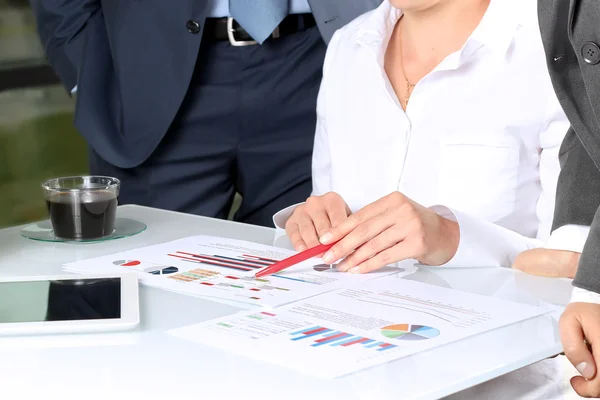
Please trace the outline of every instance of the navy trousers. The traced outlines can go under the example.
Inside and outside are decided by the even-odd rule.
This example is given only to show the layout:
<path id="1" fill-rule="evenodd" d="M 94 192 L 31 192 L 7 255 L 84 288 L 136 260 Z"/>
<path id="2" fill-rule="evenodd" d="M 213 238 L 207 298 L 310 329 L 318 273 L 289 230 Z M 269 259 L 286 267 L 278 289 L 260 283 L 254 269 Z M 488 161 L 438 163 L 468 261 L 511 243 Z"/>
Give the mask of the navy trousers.
<path id="1" fill-rule="evenodd" d="M 311 191 L 311 160 L 316 120 L 316 101 L 322 75 L 322 68 L 326 47 L 316 27 L 286 37 L 270 40 L 259 46 L 234 47 L 225 41 L 218 42 L 203 38 L 192 82 L 176 117 L 165 137 L 151 157 L 138 167 L 130 169 L 121 169 L 107 163 L 91 149 L 90 154 L 90 170 L 92 174 L 109 175 L 122 180 L 119 204 L 136 204 L 218 218 L 227 218 L 236 191 L 242 195 L 243 201 L 234 218 L 237 221 L 272 227 L 272 215 L 286 206 L 306 200 Z"/>

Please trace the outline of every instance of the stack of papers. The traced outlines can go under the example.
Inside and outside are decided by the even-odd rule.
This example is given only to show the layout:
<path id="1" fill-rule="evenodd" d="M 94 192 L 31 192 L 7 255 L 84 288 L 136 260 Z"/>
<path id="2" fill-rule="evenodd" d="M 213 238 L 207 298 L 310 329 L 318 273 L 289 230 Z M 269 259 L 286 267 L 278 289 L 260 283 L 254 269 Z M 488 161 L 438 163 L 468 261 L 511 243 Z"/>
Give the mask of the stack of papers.
<path id="1" fill-rule="evenodd" d="M 169 334 L 193 342 L 219 348 L 226 351 L 293 369 L 306 374 L 324 378 L 334 378 L 397 359 L 545 313 L 544 309 L 533 307 L 392 277 L 387 277 L 365 283 L 361 288 L 338 290 L 271 311 L 249 311 L 173 330 Z"/>
<path id="2" fill-rule="evenodd" d="M 289 257 L 296 253 L 284 249 L 243 241 L 207 236 L 195 236 L 101 257 L 66 264 L 65 269 L 80 273 L 110 273 L 137 272 L 142 283 L 168 290 L 193 295 L 202 296 L 271 308 L 276 307 L 340 288 L 360 285 L 372 279 L 378 278 L 399 272 L 398 268 L 388 267 L 369 274 L 361 275 L 354 275 L 338 272 L 334 266 L 326 265 L 318 258 L 310 259 L 276 274 L 257 279 L 253 279 L 257 271 L 279 260 Z"/>
<path id="3" fill-rule="evenodd" d="M 284 366 L 308 374 L 326 378 L 334 378 L 416 353 L 546 313 L 545 309 L 435 286 L 398 278 L 403 268 L 387 267 L 370 274 L 357 275 L 338 272 L 334 266 L 326 265 L 318 258 L 310 259 L 276 274 L 258 279 L 253 278 L 257 271 L 295 253 L 282 249 L 243 241 L 207 236 L 194 236 L 161 244 L 67 264 L 66 269 L 82 273 L 119 273 L 128 271 L 137 273 L 142 283 L 185 294 L 210 297 L 222 301 L 253 305 L 252 310 L 170 331 L 173 336 L 244 356 Z"/>

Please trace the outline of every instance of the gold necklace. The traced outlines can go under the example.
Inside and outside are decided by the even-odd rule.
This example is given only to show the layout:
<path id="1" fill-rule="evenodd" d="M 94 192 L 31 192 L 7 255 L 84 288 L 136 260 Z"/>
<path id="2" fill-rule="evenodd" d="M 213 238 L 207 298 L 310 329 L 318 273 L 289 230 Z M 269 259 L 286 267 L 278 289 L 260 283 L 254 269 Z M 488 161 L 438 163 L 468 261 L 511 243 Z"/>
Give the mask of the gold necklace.
<path id="1" fill-rule="evenodd" d="M 400 68 L 401 66 L 403 76 L 406 82 L 406 96 L 404 102 L 404 107 L 406 110 L 413 89 L 415 86 L 415 84 L 412 84 L 408 79 L 405 72 L 404 65 L 403 48 L 401 39 L 398 40 L 400 58 Z M 401 17 L 398 23 L 398 28 L 401 32 L 402 23 L 403 21 Z"/>
<path id="2" fill-rule="evenodd" d="M 405 110 L 407 108 L 410 97 L 412 90 L 415 86 L 415 84 L 413 84 L 407 79 L 404 68 L 402 52 L 401 53 L 401 67 L 403 76 L 406 82 L 406 93 L 404 103 Z"/>

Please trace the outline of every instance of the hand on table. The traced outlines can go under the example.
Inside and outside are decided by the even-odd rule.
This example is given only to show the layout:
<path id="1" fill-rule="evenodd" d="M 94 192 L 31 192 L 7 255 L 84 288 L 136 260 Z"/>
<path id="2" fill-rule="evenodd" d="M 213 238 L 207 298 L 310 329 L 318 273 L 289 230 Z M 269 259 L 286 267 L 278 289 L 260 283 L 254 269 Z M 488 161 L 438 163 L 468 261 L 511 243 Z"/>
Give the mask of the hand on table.
<path id="1" fill-rule="evenodd" d="M 561 339 L 565 355 L 582 375 L 571 378 L 571 384 L 574 390 L 581 396 L 591 398 L 600 397 L 600 374 L 598 374 L 598 365 L 594 355 L 600 357 L 600 304 L 578 302 L 569 304 L 560 318 L 560 327 Z"/>
<path id="2" fill-rule="evenodd" d="M 415 259 L 424 264 L 431 265 L 440 265 L 449 261 L 457 251 L 460 233 L 457 222 L 443 218 L 433 211 L 414 202 L 399 192 L 394 192 L 364 207 L 327 231 L 321 238 L 321 243 L 326 244 L 340 240 L 322 257 L 325 263 L 331 264 L 345 257 L 338 266 L 339 270 L 354 273 L 366 273 L 405 259 Z"/>
<path id="3" fill-rule="evenodd" d="M 573 278 L 577 270 L 580 254 L 576 252 L 538 248 L 524 251 L 517 256 L 512 267 L 529 274 L 550 277 L 560 277 Z"/>
<path id="4" fill-rule="evenodd" d="M 308 198 L 306 202 L 296 208 L 286 223 L 285 228 L 287 234 L 296 251 L 302 251 L 320 244 L 319 237 L 327 230 L 345 220 L 351 213 L 349 208 L 339 194 L 333 192 L 329 192 L 321 196 L 312 196 Z"/>

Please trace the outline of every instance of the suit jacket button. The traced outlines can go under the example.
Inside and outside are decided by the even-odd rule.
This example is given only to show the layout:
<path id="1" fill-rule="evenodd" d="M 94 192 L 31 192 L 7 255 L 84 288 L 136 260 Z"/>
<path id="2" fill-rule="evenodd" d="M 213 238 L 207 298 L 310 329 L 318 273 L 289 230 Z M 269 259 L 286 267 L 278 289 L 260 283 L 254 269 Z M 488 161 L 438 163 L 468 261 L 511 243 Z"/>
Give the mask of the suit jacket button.
<path id="1" fill-rule="evenodd" d="M 192 20 L 188 20 L 186 24 L 187 31 L 193 34 L 197 34 L 199 33 L 201 29 L 200 24 L 196 21 Z"/>
<path id="2" fill-rule="evenodd" d="M 596 43 L 592 42 L 586 42 L 581 49 L 581 53 L 584 60 L 587 64 L 594 65 L 600 63 L 600 49 Z"/>

